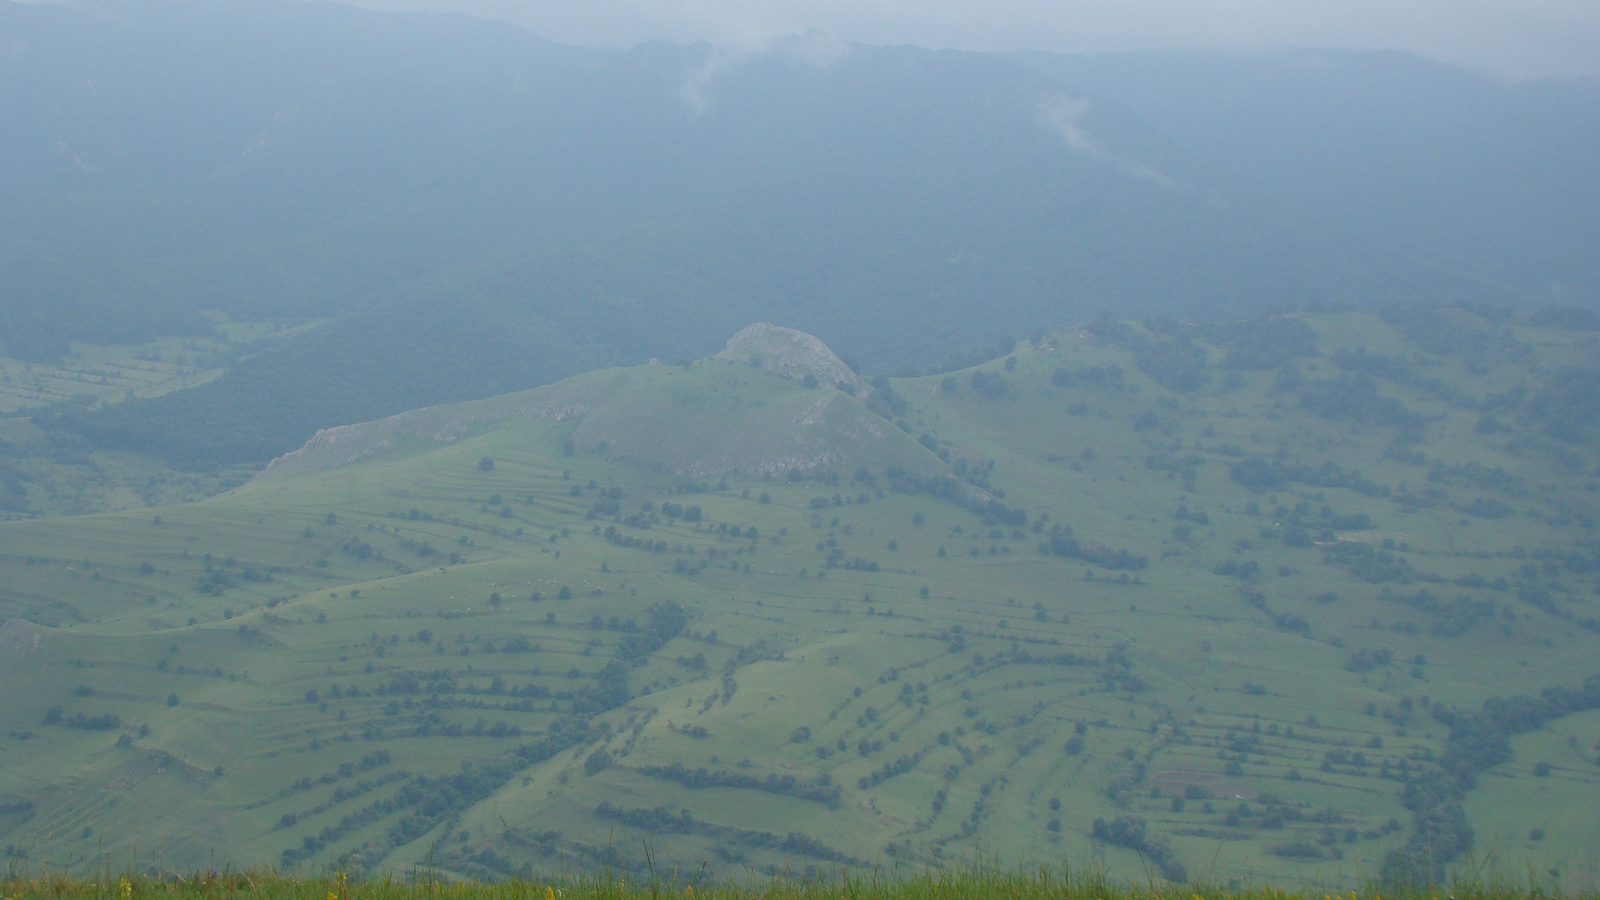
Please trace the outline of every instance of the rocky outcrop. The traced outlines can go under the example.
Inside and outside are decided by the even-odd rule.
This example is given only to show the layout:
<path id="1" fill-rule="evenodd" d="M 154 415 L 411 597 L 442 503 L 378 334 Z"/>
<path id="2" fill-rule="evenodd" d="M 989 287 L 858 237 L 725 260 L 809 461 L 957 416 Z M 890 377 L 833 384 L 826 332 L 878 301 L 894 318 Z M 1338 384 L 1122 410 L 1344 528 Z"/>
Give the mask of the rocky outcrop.
<path id="1" fill-rule="evenodd" d="M 32 624 L 22 619 L 12 618 L 0 625 L 0 654 L 24 654 L 43 647 L 43 639 L 38 629 Z"/>
<path id="2" fill-rule="evenodd" d="M 794 378 L 802 378 L 812 374 L 821 385 L 843 387 L 859 396 L 868 390 L 866 383 L 819 339 L 805 332 L 768 323 L 756 323 L 742 330 L 728 341 L 726 348 L 716 357 L 744 363 Z"/>

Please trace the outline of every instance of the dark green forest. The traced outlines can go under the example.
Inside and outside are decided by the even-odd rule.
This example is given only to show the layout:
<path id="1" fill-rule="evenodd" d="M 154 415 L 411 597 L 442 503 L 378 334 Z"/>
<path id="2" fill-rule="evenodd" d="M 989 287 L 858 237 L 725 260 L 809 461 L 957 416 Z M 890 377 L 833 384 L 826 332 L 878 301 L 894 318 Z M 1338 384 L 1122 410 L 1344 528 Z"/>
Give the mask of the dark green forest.
<path id="1" fill-rule="evenodd" d="M 269 350 L 244 350 L 219 379 L 198 389 L 109 409 L 60 407 L 38 421 L 103 448 L 152 452 L 185 469 L 267 460 L 319 429 L 428 404 L 524 388 L 595 367 L 702 356 L 749 321 L 780 321 L 815 333 L 871 371 L 921 370 L 972 348 L 1107 313 L 1212 321 L 1308 304 L 1484 303 L 1535 306 L 1592 296 L 1593 176 L 1585 149 L 1597 94 L 1580 85 L 1495 92 L 1463 73 L 1380 57 L 1339 57 L 1338 77 L 1390 78 L 1398 65 L 1405 90 L 1376 110 L 1313 103 L 1285 119 L 1283 96 L 1236 91 L 1217 119 L 1242 149 L 1273 119 L 1322 152 L 1262 167 L 1155 97 L 1172 84 L 1192 93 L 1241 80 L 1240 66 L 1293 72 L 1305 97 L 1327 89 L 1295 59 L 1025 58 L 840 44 L 816 48 L 799 38 L 725 65 L 715 48 L 654 43 L 623 51 L 562 47 L 509 26 L 455 17 L 387 16 L 330 4 L 105 2 L 106 17 L 63 5 L 0 5 L 0 27 L 17 38 L 0 89 L 7 141 L 1 151 L 0 354 L 37 362 L 61 358 L 74 340 L 104 345 L 212 333 L 211 309 L 237 320 L 330 323 Z M 1429 107 L 1450 96 L 1449 121 L 1392 159 L 1396 179 L 1427 168 L 1431 194 L 1407 197 L 1408 227 L 1433 243 L 1378 230 L 1385 181 L 1353 189 L 1352 161 L 1372 159 L 1404 108 Z M 1490 236 L 1451 237 L 1463 210 L 1443 201 L 1492 163 L 1511 175 L 1535 166 L 1559 188 L 1496 194 L 1469 218 L 1523 228 L 1528 240 L 1496 255 Z M 1442 165 L 1507 129 L 1507 98 L 1524 98 L 1518 133 L 1538 151 L 1498 143 L 1491 156 Z M 1317 140 L 1318 127 L 1352 135 L 1345 145 Z"/>

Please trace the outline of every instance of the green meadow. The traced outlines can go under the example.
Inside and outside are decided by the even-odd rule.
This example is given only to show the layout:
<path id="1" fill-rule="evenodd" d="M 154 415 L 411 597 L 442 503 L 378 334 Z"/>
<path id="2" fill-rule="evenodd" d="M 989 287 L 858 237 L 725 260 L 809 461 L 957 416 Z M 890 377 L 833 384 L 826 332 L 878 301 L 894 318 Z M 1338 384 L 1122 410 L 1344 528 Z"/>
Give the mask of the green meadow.
<path id="1" fill-rule="evenodd" d="M 560 876 L 574 893 L 617 896 L 702 883 L 722 893 L 833 895 L 840 885 L 759 886 L 847 871 L 905 876 L 846 882 L 848 895 L 1185 896 L 1268 884 L 1344 894 L 1379 882 L 1508 884 L 1522 891 L 1593 892 L 1600 827 L 1600 473 L 1593 388 L 1598 334 L 1460 309 L 1278 316 L 1214 327 L 1103 321 L 1005 346 L 977 368 L 833 385 L 830 354 L 783 361 L 750 346 L 686 365 L 602 370 L 530 391 L 331 430 L 238 487 L 196 503 L 0 523 L 0 846 L 17 872 L 343 871 L 364 877 L 352 896 L 420 896 L 406 872 L 473 884 L 467 894 L 525 894 Z M 137 880 L 133 894 L 323 895 L 319 880 L 254 882 L 242 875 L 208 887 Z M 116 881 L 19 881 L 6 896 L 115 895 Z M 1065 861 L 1099 875 L 1089 882 L 1016 873 Z M 1000 858 L 1012 874 L 975 874 L 970 859 Z M 573 873 L 615 873 L 604 890 Z"/>

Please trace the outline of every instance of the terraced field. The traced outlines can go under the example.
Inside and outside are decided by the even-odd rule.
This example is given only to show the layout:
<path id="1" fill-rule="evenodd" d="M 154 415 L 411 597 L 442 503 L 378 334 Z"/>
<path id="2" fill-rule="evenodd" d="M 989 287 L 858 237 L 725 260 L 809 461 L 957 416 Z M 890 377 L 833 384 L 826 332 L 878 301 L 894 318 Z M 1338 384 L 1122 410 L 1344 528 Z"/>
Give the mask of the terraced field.
<path id="1" fill-rule="evenodd" d="M 58 360 L 47 362 L 11 358 L 0 354 L 0 520 L 46 515 L 70 515 L 198 500 L 238 484 L 253 474 L 247 467 L 236 466 L 210 472 L 176 471 L 156 459 L 140 454 L 96 451 L 82 439 L 38 429 L 30 414 L 101 408 L 135 398 L 158 396 L 203 384 L 225 373 L 228 367 L 284 338 L 316 328 L 320 320 L 293 326 L 259 322 L 236 322 L 214 313 L 209 335 L 161 338 L 143 344 L 106 346 L 76 343 Z"/>
<path id="2" fill-rule="evenodd" d="M 825 348 L 797 369 L 748 344 L 688 366 L 605 370 L 532 391 L 326 432 L 246 485 L 202 503 L 0 524 L 0 842 L 14 859 L 68 869 L 104 858 L 176 868 L 232 863 L 502 877 L 593 867 L 676 867 L 718 874 L 952 864 L 986 851 L 1007 861 L 1100 861 L 1117 877 L 1355 885 L 1368 878 L 1491 864 L 1571 888 L 1592 878 L 1600 731 L 1600 575 L 1593 389 L 1598 337 L 1455 310 L 1275 317 L 1213 328 L 1104 321 L 1008 347 L 979 368 L 836 387 Z"/>

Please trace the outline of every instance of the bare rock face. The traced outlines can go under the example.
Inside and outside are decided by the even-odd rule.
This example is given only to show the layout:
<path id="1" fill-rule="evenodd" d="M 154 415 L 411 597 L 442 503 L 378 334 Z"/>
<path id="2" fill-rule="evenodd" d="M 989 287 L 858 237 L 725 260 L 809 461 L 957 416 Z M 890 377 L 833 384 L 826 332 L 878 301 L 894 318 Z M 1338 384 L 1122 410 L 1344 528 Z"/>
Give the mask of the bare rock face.
<path id="1" fill-rule="evenodd" d="M 717 358 L 741 362 L 783 375 L 802 379 L 809 375 L 814 376 L 821 385 L 842 387 L 859 396 L 868 390 L 864 381 L 821 341 L 808 333 L 767 323 L 758 323 L 746 327 L 729 340 L 725 350 L 718 354 Z"/>
<path id="2" fill-rule="evenodd" d="M 30 623 L 22 619 L 12 618 L 0 625 L 0 653 L 9 654 L 24 654 L 40 648 L 43 643 L 42 637 L 37 629 Z"/>

